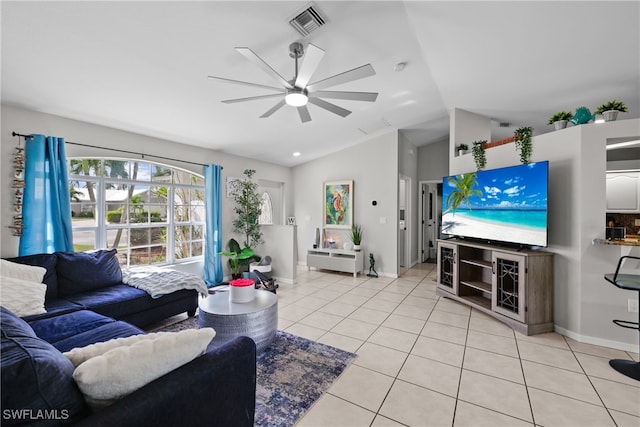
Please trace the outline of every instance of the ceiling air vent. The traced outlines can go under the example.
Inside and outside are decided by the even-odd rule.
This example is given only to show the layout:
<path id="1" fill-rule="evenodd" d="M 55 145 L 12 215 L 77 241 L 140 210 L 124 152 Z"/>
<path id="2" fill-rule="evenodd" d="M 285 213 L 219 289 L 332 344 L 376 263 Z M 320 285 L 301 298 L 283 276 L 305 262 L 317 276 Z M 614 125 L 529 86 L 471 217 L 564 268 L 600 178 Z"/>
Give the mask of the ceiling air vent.
<path id="1" fill-rule="evenodd" d="M 289 21 L 289 22 L 302 36 L 306 36 L 326 24 L 326 19 L 316 6 L 314 4 L 311 4 Z"/>

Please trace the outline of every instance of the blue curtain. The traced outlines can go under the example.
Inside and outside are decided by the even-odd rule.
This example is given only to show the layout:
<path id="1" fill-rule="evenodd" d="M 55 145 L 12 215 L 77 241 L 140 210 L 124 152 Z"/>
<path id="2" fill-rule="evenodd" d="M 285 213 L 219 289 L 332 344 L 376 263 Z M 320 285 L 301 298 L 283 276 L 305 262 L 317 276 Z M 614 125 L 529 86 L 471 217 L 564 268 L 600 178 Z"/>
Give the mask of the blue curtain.
<path id="1" fill-rule="evenodd" d="M 212 164 L 204 166 L 205 188 L 206 231 L 205 238 L 204 269 L 204 280 L 208 286 L 213 286 L 223 281 L 223 274 L 221 256 L 217 254 L 222 251 L 221 235 L 222 231 L 221 222 L 222 191 L 221 184 L 221 174 L 222 166 Z"/>
<path id="2" fill-rule="evenodd" d="M 19 256 L 41 253 L 52 253 L 58 251 L 73 252 L 70 197 L 64 139 L 36 134 L 26 139 L 25 147 L 25 187 L 23 197 L 23 219 L 24 227 L 23 234 L 20 239 Z"/>

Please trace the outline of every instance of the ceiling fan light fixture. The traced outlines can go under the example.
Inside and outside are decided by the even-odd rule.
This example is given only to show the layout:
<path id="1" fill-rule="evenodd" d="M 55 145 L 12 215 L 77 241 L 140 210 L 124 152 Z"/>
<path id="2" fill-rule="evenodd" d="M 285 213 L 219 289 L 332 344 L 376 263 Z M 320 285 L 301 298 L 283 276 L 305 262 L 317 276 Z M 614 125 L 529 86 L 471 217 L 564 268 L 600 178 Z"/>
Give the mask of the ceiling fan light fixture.
<path id="1" fill-rule="evenodd" d="M 288 105 L 296 107 L 300 107 L 306 105 L 308 101 L 308 98 L 304 91 L 299 89 L 289 90 L 285 97 L 285 101 Z"/>

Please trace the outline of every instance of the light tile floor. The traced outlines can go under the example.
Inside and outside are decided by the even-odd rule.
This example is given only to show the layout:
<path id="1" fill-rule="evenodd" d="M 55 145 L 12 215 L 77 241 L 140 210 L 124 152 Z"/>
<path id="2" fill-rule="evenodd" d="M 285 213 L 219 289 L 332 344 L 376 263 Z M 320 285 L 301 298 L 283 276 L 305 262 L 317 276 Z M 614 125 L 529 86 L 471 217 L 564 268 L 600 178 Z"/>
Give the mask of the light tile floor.
<path id="1" fill-rule="evenodd" d="M 435 264 L 419 264 L 397 279 L 358 277 L 332 272 L 299 270 L 297 285 L 279 284 L 279 329 L 359 354 L 354 362 L 299 422 L 298 426 L 640 426 L 640 383 L 617 373 L 607 364 L 610 358 L 638 359 L 638 354 L 580 343 L 555 333 L 527 337 L 515 332 L 508 326 L 462 304 L 436 296 Z"/>

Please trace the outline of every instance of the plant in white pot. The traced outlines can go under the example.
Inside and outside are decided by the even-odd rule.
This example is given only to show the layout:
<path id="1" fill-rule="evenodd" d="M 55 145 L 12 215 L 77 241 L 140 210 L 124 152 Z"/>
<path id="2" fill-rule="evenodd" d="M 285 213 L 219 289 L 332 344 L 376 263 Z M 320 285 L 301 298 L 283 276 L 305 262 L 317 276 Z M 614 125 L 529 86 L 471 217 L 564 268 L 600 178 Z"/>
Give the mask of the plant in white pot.
<path id="1" fill-rule="evenodd" d="M 565 111 L 561 111 L 556 113 L 550 117 L 547 124 L 551 125 L 553 123 L 555 130 L 558 130 L 566 128 L 569 120 L 573 119 L 573 113 Z"/>
<path id="2" fill-rule="evenodd" d="M 623 102 L 615 100 L 610 101 L 599 106 L 596 110 L 595 114 L 601 114 L 606 122 L 611 121 L 615 121 L 617 118 L 618 112 L 627 112 L 628 110 L 627 106 Z"/>
<path id="3" fill-rule="evenodd" d="M 461 156 L 467 153 L 468 147 L 468 145 L 466 144 L 459 144 L 456 148 L 458 152 L 458 155 Z"/>
<path id="4" fill-rule="evenodd" d="M 353 243 L 353 249 L 358 252 L 361 248 L 361 243 L 363 234 L 361 225 L 355 224 L 354 224 L 349 234 L 349 238 Z"/>

